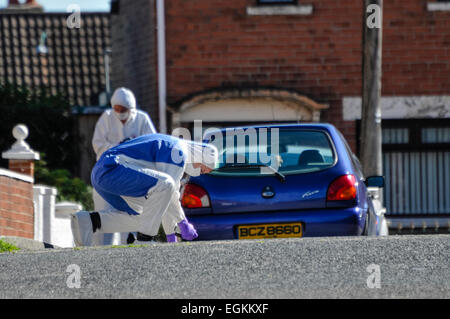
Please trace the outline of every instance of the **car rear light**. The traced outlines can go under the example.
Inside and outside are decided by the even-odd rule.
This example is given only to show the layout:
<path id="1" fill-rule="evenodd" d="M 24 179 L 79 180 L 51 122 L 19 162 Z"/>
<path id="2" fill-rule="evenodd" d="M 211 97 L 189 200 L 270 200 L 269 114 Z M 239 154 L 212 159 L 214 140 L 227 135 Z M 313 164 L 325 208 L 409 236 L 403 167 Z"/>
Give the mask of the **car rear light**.
<path id="1" fill-rule="evenodd" d="M 205 189 L 197 185 L 193 184 L 186 184 L 184 188 L 183 194 L 182 196 L 181 203 L 184 208 L 203 208 L 210 207 L 210 202 L 208 194 Z"/>
<path id="2" fill-rule="evenodd" d="M 357 183 L 356 179 L 354 175 L 349 174 L 345 175 L 339 177 L 333 181 L 330 185 L 328 189 L 327 196 L 327 201 L 345 201 L 352 200 L 356 199 L 357 191 L 356 189 Z"/>

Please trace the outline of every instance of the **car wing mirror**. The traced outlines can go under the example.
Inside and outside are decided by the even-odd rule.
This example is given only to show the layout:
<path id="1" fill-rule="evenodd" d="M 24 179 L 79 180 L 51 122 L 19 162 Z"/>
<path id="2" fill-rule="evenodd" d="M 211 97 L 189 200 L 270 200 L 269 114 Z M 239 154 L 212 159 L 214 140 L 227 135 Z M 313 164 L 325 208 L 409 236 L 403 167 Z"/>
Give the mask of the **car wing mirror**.
<path id="1" fill-rule="evenodd" d="M 366 177 L 365 183 L 367 187 L 374 187 L 383 188 L 385 184 L 385 181 L 383 176 L 371 176 L 367 178 Z"/>

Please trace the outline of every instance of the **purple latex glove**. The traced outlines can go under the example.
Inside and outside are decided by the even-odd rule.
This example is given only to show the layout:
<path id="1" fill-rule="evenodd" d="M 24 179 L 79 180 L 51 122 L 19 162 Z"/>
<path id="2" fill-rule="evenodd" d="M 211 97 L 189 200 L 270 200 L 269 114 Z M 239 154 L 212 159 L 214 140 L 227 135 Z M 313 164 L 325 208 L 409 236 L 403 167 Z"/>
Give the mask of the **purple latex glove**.
<path id="1" fill-rule="evenodd" d="M 166 236 L 167 242 L 170 243 L 177 242 L 177 238 L 175 233 L 167 235 Z"/>
<path id="2" fill-rule="evenodd" d="M 179 227 L 181 231 L 181 235 L 184 240 L 188 240 L 190 241 L 198 237 L 198 235 L 193 225 L 188 222 L 187 219 L 185 219 L 179 223 L 178 224 Z"/>

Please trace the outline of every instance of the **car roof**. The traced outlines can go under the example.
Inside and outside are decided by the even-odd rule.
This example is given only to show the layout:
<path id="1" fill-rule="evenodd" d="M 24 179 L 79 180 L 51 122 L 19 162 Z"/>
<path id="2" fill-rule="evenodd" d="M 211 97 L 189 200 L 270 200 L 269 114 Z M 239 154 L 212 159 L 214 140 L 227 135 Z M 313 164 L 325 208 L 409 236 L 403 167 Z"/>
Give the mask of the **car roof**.
<path id="1" fill-rule="evenodd" d="M 222 128 L 218 128 L 217 131 L 225 132 L 231 130 L 241 129 L 245 130 L 251 128 L 291 128 L 312 129 L 316 129 L 329 131 L 335 131 L 336 129 L 333 124 L 327 123 L 294 123 L 290 124 L 260 124 L 245 126 L 241 126 Z M 209 131 L 207 135 L 213 134 L 213 131 Z"/>

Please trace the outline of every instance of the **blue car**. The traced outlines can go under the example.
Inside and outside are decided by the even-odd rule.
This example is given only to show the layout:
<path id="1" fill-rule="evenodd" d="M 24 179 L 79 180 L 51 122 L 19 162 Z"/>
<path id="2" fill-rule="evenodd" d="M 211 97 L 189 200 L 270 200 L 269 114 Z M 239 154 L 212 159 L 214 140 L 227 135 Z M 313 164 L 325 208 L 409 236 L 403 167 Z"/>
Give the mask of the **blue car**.
<path id="1" fill-rule="evenodd" d="M 204 142 L 214 144 L 219 150 L 219 166 L 209 174 L 191 178 L 182 190 L 182 202 L 186 215 L 196 228 L 199 234 L 198 240 L 214 240 L 333 236 L 387 235 L 387 227 L 383 211 L 375 202 L 369 191 L 369 187 L 384 187 L 384 177 L 376 176 L 365 179 L 358 159 L 352 152 L 341 133 L 331 124 L 309 124 L 267 125 L 208 130 L 204 137 Z"/>

